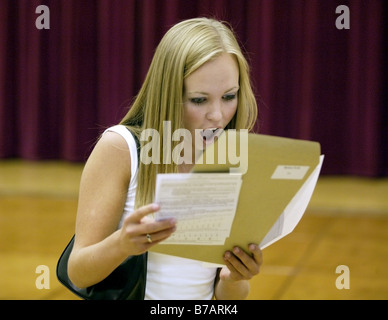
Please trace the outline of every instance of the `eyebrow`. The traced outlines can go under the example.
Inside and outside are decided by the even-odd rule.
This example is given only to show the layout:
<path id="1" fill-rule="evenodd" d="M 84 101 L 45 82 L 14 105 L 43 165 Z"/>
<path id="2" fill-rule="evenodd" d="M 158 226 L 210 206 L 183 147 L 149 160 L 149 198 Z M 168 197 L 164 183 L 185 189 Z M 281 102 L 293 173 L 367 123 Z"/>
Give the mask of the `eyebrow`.
<path id="1" fill-rule="evenodd" d="M 187 94 L 194 94 L 209 95 L 208 93 L 200 91 L 194 91 L 192 92 L 187 92 Z M 237 91 L 240 87 L 239 86 L 235 86 L 224 92 L 224 94 L 229 93 L 231 91 L 236 89 Z"/>

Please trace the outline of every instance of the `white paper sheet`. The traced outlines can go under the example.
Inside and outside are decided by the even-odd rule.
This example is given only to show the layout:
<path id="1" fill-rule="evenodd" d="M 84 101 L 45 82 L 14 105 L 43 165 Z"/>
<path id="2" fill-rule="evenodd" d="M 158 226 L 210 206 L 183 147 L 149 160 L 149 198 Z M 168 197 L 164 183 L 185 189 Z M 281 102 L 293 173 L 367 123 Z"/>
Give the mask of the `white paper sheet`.
<path id="1" fill-rule="evenodd" d="M 187 174 L 157 174 L 155 202 L 159 204 L 162 209 L 154 216 L 158 220 L 173 217 L 177 219 L 177 230 L 166 240 L 162 243 L 169 244 L 181 244 L 224 245 L 225 239 L 229 236 L 235 214 L 242 181 L 241 175 L 237 174 L 221 173 L 191 173 Z"/>
<path id="2" fill-rule="evenodd" d="M 317 166 L 294 197 L 287 206 L 279 218 L 267 234 L 260 244 L 260 248 L 262 249 L 277 241 L 293 231 L 296 226 L 299 222 L 303 215 L 306 209 L 311 198 L 317 182 L 322 165 L 324 157 L 324 155 L 321 155 L 319 164 Z"/>

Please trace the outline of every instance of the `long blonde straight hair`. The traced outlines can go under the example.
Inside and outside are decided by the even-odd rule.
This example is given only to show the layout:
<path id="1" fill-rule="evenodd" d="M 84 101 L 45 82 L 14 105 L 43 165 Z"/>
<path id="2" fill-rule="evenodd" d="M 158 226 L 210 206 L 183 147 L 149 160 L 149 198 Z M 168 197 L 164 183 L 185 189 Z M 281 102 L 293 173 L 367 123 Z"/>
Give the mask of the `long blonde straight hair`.
<path id="1" fill-rule="evenodd" d="M 171 127 L 171 132 L 182 128 L 184 79 L 209 60 L 214 59 L 222 53 L 229 53 L 235 55 L 239 68 L 239 82 L 240 88 L 238 96 L 238 104 L 236 114 L 225 129 L 245 129 L 252 130 L 257 118 L 257 103 L 251 85 L 248 64 L 231 29 L 222 22 L 207 18 L 196 18 L 183 21 L 173 26 L 163 37 L 156 50 L 145 80 L 130 109 L 120 123 L 126 126 L 139 138 L 144 129 L 156 129 L 160 136 L 160 141 L 164 141 L 163 136 L 163 121 L 170 121 Z M 152 202 L 154 196 L 156 173 L 173 173 L 178 171 L 177 164 L 173 163 L 163 163 L 162 158 L 159 164 L 145 164 L 140 161 L 139 166 L 135 204 L 135 208 Z M 171 141 L 171 151 L 180 142 Z M 147 142 L 141 141 L 141 147 Z"/>

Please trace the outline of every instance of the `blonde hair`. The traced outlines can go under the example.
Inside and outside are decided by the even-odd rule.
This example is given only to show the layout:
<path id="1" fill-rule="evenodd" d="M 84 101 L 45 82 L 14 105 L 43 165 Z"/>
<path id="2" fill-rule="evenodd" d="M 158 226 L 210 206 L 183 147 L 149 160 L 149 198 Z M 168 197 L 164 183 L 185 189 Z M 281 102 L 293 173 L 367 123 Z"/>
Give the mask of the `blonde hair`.
<path id="1" fill-rule="evenodd" d="M 120 123 L 127 126 L 138 138 L 144 129 L 156 129 L 160 135 L 160 141 L 163 141 L 163 121 L 171 121 L 171 132 L 182 128 L 184 79 L 209 60 L 214 59 L 222 53 L 229 53 L 234 55 L 237 61 L 239 69 L 239 82 L 240 88 L 238 96 L 238 104 L 236 114 L 225 129 L 245 129 L 252 130 L 257 118 L 257 103 L 251 85 L 248 64 L 231 29 L 222 22 L 207 18 L 196 18 L 183 21 L 173 26 L 163 37 L 156 50 L 145 80 L 137 96 L 130 109 Z M 152 202 L 154 194 L 156 174 L 177 172 L 178 168 L 175 163 L 165 164 L 161 160 L 159 164 L 149 164 L 139 163 L 136 198 L 135 203 L 136 208 Z M 180 142 L 172 141 L 171 151 Z M 147 142 L 141 142 L 143 146 Z"/>

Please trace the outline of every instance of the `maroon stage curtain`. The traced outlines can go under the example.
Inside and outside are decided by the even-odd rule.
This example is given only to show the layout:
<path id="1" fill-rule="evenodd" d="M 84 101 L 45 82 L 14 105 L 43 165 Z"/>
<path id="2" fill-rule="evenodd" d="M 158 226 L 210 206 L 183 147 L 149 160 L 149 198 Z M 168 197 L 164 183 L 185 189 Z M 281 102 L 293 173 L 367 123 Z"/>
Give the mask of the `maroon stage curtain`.
<path id="1" fill-rule="evenodd" d="M 215 17 L 229 22 L 235 30 L 252 66 L 252 76 L 259 102 L 258 132 L 267 134 L 319 141 L 326 156 L 323 173 L 380 176 L 388 176 L 388 120 L 386 84 L 387 63 L 384 59 L 387 48 L 384 38 L 386 31 L 387 6 L 383 0 L 216 0 L 212 1 L 146 0 L 139 1 L 123 0 L 56 0 L 46 1 L 24 0 L 0 0 L 0 158 L 86 160 L 101 129 L 118 122 L 126 112 L 129 103 L 139 90 L 157 44 L 170 26 L 184 19 L 200 16 Z M 47 5 L 50 11 L 50 29 L 37 30 L 35 23 L 40 14 L 35 12 L 37 5 Z M 339 16 L 335 9 L 340 5 L 346 5 L 350 10 L 350 29 L 337 30 L 335 22 Z"/>

